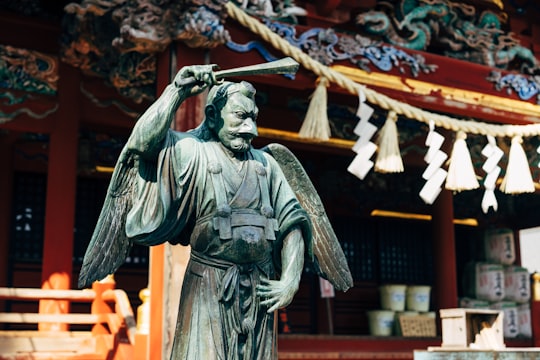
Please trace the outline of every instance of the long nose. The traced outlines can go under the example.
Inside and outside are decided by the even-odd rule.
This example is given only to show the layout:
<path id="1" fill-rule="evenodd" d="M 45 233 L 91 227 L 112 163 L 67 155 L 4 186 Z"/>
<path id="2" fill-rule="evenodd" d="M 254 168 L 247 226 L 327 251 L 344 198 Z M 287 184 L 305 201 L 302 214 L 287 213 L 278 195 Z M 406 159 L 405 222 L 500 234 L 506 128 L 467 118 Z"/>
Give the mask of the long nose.
<path id="1" fill-rule="evenodd" d="M 249 117 L 245 119 L 244 120 L 240 126 L 239 133 L 246 134 L 250 134 L 255 137 L 256 136 L 258 136 L 258 132 L 257 127 L 254 121 L 251 117 Z"/>

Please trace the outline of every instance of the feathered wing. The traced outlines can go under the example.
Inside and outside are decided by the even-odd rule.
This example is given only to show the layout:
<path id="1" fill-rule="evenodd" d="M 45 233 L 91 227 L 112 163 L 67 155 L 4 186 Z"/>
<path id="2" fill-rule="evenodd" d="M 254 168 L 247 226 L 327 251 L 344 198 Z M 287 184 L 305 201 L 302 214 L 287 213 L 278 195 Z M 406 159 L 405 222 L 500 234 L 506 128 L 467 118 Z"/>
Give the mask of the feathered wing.
<path id="1" fill-rule="evenodd" d="M 89 287 L 94 281 L 101 280 L 113 273 L 123 264 L 132 246 L 132 241 L 125 235 L 125 227 L 127 214 L 132 205 L 132 184 L 136 176 L 137 169 L 131 154 L 124 150 L 120 156 L 112 176 L 103 206 L 91 239 L 85 254 L 78 281 L 79 288 Z"/>
<path id="2" fill-rule="evenodd" d="M 311 219 L 313 228 L 313 251 L 315 258 L 314 268 L 319 275 L 332 283 L 337 290 L 345 291 L 353 286 L 353 280 L 345 256 L 330 222 L 328 218 L 321 200 L 316 190 L 300 162 L 289 149 L 282 145 L 278 144 L 270 144 L 262 149 L 273 156 L 281 167 L 286 178 L 302 206 L 308 213 Z"/>

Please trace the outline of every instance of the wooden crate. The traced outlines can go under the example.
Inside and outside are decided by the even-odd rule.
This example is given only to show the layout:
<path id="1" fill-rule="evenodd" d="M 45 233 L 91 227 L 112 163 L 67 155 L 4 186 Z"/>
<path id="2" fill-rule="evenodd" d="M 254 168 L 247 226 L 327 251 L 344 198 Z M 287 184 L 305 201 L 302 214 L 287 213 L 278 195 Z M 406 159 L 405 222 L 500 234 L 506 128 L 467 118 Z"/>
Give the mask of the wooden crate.
<path id="1" fill-rule="evenodd" d="M 453 309 L 441 309 L 440 313 L 442 325 L 442 343 L 441 347 L 446 348 L 452 347 L 457 348 L 466 348 L 484 350 L 496 350 L 505 348 L 503 330 L 503 312 L 498 310 L 478 309 L 455 308 Z"/>

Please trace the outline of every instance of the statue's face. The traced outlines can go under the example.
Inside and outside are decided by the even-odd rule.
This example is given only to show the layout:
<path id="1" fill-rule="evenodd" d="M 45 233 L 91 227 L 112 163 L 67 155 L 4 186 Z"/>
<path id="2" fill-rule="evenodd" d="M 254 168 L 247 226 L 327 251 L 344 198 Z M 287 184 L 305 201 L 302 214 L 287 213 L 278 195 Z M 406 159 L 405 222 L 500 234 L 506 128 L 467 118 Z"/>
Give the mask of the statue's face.
<path id="1" fill-rule="evenodd" d="M 217 133 L 219 139 L 225 147 L 234 152 L 244 152 L 250 149 L 252 140 L 258 135 L 256 123 L 256 119 L 258 114 L 258 109 L 254 102 L 251 98 L 247 97 L 240 92 L 235 92 L 229 96 L 226 103 L 220 113 L 223 122 Z"/>

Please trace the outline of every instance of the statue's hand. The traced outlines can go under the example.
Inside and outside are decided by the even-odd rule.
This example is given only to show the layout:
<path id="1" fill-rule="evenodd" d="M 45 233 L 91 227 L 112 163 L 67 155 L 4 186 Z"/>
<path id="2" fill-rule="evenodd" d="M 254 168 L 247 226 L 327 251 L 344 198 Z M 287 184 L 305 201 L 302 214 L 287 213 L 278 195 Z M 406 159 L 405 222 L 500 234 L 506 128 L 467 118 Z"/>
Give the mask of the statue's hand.
<path id="1" fill-rule="evenodd" d="M 173 84 L 178 88 L 180 92 L 184 92 L 188 96 L 196 95 L 202 92 L 207 88 L 213 85 L 217 82 L 214 75 L 214 70 L 217 69 L 217 65 L 212 64 L 210 65 L 198 65 L 188 66 L 181 68 L 175 77 Z"/>
<path id="2" fill-rule="evenodd" d="M 261 284 L 257 285 L 257 295 L 262 298 L 261 304 L 268 307 L 267 313 L 271 313 L 280 308 L 285 307 L 290 304 L 294 296 L 298 289 L 298 281 L 288 281 L 287 279 L 275 280 L 270 280 L 262 278 L 261 280 Z"/>

